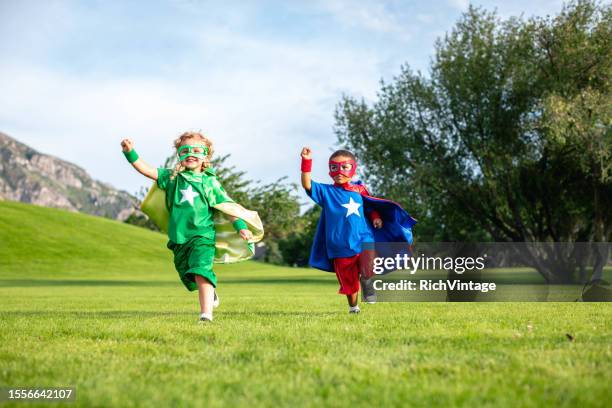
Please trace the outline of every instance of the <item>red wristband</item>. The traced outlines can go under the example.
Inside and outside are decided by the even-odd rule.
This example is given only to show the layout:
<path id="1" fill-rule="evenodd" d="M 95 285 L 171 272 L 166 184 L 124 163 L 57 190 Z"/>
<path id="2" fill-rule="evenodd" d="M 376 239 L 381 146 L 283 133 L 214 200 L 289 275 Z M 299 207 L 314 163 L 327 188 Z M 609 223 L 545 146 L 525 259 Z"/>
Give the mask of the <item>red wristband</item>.
<path id="1" fill-rule="evenodd" d="M 304 172 L 311 172 L 312 166 L 312 159 L 308 159 L 302 158 L 301 165 L 301 171 Z"/>
<path id="2" fill-rule="evenodd" d="M 372 210 L 370 214 L 370 219 L 372 222 L 377 219 L 381 219 L 381 217 L 379 213 L 375 210 Z"/>

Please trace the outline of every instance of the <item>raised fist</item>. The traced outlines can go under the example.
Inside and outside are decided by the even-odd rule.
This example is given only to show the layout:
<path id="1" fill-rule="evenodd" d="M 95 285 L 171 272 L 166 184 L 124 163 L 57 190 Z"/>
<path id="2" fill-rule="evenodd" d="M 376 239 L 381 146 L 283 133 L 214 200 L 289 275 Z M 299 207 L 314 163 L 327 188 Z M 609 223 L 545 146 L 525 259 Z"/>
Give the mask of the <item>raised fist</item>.
<path id="1" fill-rule="evenodd" d="M 132 150 L 134 146 L 134 144 L 132 140 L 126 138 L 121 141 L 121 146 L 124 152 L 128 152 Z"/>

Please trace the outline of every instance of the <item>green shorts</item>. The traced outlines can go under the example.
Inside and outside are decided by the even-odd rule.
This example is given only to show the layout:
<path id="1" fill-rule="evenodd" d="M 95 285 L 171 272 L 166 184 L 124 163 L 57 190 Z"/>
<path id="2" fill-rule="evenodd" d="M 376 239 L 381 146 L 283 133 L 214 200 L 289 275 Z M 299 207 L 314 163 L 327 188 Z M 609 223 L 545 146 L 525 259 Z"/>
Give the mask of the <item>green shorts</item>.
<path id="1" fill-rule="evenodd" d="M 167 247 L 173 251 L 175 267 L 182 282 L 189 291 L 193 291 L 197 290 L 197 285 L 195 281 L 195 275 L 199 275 L 205 278 L 215 287 L 217 286 L 217 278 L 212 268 L 215 254 L 215 248 L 214 244 L 210 243 L 210 239 L 202 237 L 195 237 L 183 244 L 176 244 L 171 241 L 168 242 Z"/>

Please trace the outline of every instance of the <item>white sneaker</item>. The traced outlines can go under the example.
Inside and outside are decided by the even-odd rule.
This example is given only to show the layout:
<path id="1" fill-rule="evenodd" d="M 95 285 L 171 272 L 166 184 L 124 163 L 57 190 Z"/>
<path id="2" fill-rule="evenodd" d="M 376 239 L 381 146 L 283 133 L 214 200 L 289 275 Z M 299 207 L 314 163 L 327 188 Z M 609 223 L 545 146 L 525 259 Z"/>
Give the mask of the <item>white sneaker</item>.
<path id="1" fill-rule="evenodd" d="M 220 303 L 220 299 L 216 292 L 216 290 L 214 293 L 213 308 L 215 308 L 219 307 Z"/>
<path id="2" fill-rule="evenodd" d="M 356 314 L 360 313 L 360 309 L 358 305 L 351 307 L 349 307 L 349 314 Z"/>
<path id="3" fill-rule="evenodd" d="M 205 313 L 201 313 L 199 319 L 200 322 L 203 323 L 208 323 L 212 322 L 212 315 L 210 315 Z"/>

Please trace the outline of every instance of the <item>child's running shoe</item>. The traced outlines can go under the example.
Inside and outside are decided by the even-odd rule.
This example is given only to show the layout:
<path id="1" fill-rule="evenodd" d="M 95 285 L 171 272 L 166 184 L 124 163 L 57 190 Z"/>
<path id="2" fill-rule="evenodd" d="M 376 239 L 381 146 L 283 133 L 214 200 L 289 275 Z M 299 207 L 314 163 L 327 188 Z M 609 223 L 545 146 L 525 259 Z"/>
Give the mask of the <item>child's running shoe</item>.
<path id="1" fill-rule="evenodd" d="M 214 294 L 213 307 L 216 308 L 220 305 L 220 299 L 215 290 Z"/>
<path id="2" fill-rule="evenodd" d="M 358 305 L 354 306 L 350 306 L 349 309 L 349 314 L 356 314 L 360 313 L 360 309 Z"/>
<path id="3" fill-rule="evenodd" d="M 212 315 L 209 315 L 205 313 L 201 313 L 200 315 L 199 322 L 202 323 L 211 323 L 212 321 Z"/>
<path id="4" fill-rule="evenodd" d="M 376 291 L 373 284 L 373 279 L 360 279 L 360 283 L 362 291 L 362 301 L 371 304 L 375 304 L 377 300 Z"/>

